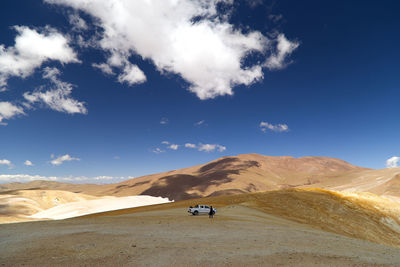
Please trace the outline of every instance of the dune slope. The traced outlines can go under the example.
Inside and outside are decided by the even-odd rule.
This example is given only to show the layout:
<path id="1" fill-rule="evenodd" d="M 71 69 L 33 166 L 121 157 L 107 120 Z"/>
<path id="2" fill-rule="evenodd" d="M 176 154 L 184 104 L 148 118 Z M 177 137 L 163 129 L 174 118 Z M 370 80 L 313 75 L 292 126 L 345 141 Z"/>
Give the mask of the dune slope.
<path id="1" fill-rule="evenodd" d="M 169 202 L 169 200 L 161 197 L 145 196 L 115 197 L 100 197 L 58 190 L 18 190 L 0 194 L 0 223 L 6 223 L 27 221 L 39 219 L 62 219 L 74 217 L 92 213 L 140 206 L 157 204 Z"/>
<path id="2" fill-rule="evenodd" d="M 130 196 L 128 197 L 108 197 L 97 199 L 89 200 L 85 200 L 77 202 L 73 202 L 60 205 L 54 207 L 34 214 L 28 217 L 38 219 L 53 219 L 57 220 L 76 217 L 89 214 L 113 210 L 123 209 L 143 206 L 159 204 L 171 202 L 166 198 L 147 196 Z"/>

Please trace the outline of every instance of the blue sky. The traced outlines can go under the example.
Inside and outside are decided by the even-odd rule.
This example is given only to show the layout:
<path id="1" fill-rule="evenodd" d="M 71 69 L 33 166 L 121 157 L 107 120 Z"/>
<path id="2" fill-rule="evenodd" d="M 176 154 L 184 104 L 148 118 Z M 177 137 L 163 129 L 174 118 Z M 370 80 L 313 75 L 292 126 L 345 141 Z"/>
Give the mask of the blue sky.
<path id="1" fill-rule="evenodd" d="M 250 153 L 277 156 L 326 156 L 340 158 L 356 165 L 372 168 L 385 168 L 387 159 L 394 167 L 400 160 L 400 116 L 399 34 L 400 18 L 396 12 L 400 7 L 397 1 L 351 1 L 210 1 L 137 1 L 133 4 L 123 0 L 91 1 L 85 6 L 83 0 L 7 1 L 1 3 L 0 19 L 0 182 L 24 181 L 34 179 L 51 179 L 61 181 L 105 183 L 200 164 L 223 156 Z"/>

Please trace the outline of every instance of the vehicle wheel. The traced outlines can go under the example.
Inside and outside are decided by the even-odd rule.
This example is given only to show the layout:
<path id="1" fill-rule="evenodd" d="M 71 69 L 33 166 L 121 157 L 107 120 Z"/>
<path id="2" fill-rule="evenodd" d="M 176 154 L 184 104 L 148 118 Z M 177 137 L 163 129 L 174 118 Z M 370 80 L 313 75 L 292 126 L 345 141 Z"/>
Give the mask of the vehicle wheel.
<path id="1" fill-rule="evenodd" d="M 192 214 L 195 216 L 198 215 L 198 211 L 194 211 Z"/>

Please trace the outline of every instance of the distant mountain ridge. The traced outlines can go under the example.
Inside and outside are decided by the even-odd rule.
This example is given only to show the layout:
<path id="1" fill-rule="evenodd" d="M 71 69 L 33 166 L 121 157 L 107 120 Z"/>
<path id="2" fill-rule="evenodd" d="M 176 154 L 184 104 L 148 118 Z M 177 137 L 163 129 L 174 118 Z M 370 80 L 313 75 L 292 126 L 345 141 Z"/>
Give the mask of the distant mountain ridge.
<path id="1" fill-rule="evenodd" d="M 301 187 L 315 187 L 335 190 L 354 191 L 366 191 L 382 195 L 388 194 L 393 197 L 400 197 L 400 168 L 373 170 L 355 166 L 343 160 L 327 157 L 307 157 L 295 158 L 288 156 L 278 157 L 266 156 L 255 154 L 244 154 L 240 155 L 223 157 L 205 164 L 132 179 L 118 183 L 105 185 L 75 184 L 41 181 L 35 181 L 28 183 L 17 183 L 0 185 L 1 191 L 11 190 L 34 189 L 62 190 L 98 196 L 115 196 L 146 195 L 167 197 L 172 200 L 179 200 L 209 196 L 225 195 Z"/>

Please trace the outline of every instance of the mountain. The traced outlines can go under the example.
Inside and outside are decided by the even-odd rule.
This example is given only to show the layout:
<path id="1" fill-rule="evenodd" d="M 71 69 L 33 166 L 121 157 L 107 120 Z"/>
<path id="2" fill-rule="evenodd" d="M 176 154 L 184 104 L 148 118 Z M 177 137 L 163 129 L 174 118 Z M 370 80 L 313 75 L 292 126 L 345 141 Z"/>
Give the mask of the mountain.
<path id="1" fill-rule="evenodd" d="M 243 155 L 224 157 L 202 165 L 137 178 L 119 183 L 108 187 L 102 194 L 122 195 L 139 194 L 168 197 L 175 200 L 203 197 L 272 190 L 293 187 L 308 186 L 322 181 L 328 179 L 331 175 L 345 174 L 353 172 L 358 172 L 367 169 L 354 166 L 344 161 L 335 158 L 315 157 L 305 157 L 301 158 L 285 157 L 272 157 L 255 154 L 246 154 Z"/>
<path id="2" fill-rule="evenodd" d="M 327 157 L 305 157 L 295 158 L 288 156 L 278 157 L 266 156 L 255 154 L 243 154 L 241 155 L 223 157 L 205 164 L 136 178 L 114 184 L 102 185 L 85 185 L 40 181 L 36 181 L 24 184 L 17 183 L 0 186 L 2 190 L 42 189 L 51 190 L 63 190 L 97 196 L 118 196 L 145 195 L 167 197 L 172 200 L 179 200 L 211 196 L 227 195 L 254 192 L 303 187 L 311 187 L 344 191 L 364 191 L 387 196 L 393 199 L 400 197 L 400 168 L 376 170 L 358 167 L 339 159 Z"/>

